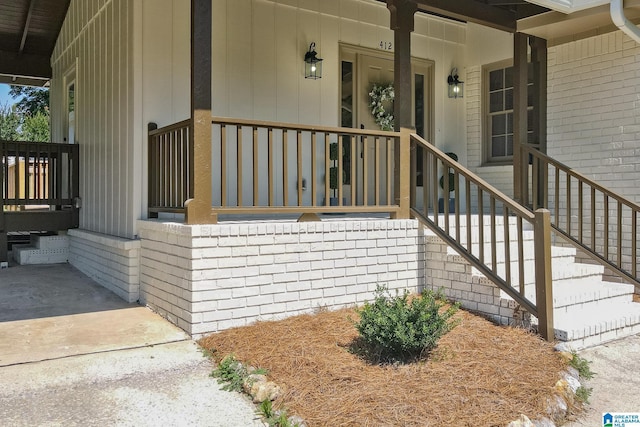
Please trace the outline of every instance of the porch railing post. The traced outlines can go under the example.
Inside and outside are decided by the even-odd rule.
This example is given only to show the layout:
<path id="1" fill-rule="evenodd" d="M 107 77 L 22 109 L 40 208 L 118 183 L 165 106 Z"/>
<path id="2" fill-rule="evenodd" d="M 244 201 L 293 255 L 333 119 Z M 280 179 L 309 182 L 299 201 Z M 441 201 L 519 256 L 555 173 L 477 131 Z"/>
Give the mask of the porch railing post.
<path id="1" fill-rule="evenodd" d="M 212 133 L 211 112 L 212 56 L 211 52 L 212 18 L 212 0 L 191 0 L 191 121 L 190 144 L 193 151 L 193 198 L 186 201 L 185 206 L 185 219 L 187 224 L 194 224 L 217 223 L 217 218 L 212 209 L 212 174 L 211 153 Z"/>
<path id="2" fill-rule="evenodd" d="M 528 134 L 528 125 L 527 121 L 528 111 L 528 50 L 527 48 L 528 36 L 522 33 L 514 33 L 514 58 L 513 123 L 513 167 L 514 199 L 518 202 L 524 205 L 528 204 L 528 197 L 527 193 L 528 187 L 527 179 L 528 163 L 528 156 L 523 157 L 521 150 L 521 145 L 527 142 Z"/>
<path id="3" fill-rule="evenodd" d="M 535 211 L 534 234 L 535 256 L 535 275 L 536 297 L 536 305 L 538 317 L 538 331 L 544 339 L 550 341 L 554 340 L 553 303 L 552 280 L 551 253 L 551 230 L 550 211 L 546 209 L 539 209 Z"/>
<path id="4" fill-rule="evenodd" d="M 396 203 L 399 207 L 398 211 L 391 217 L 395 219 L 410 219 L 411 169 L 410 149 L 411 147 L 411 134 L 414 129 L 402 127 L 400 131 L 399 143 L 397 148 L 399 152 L 397 156 L 399 161 L 395 169 L 395 195 Z"/>

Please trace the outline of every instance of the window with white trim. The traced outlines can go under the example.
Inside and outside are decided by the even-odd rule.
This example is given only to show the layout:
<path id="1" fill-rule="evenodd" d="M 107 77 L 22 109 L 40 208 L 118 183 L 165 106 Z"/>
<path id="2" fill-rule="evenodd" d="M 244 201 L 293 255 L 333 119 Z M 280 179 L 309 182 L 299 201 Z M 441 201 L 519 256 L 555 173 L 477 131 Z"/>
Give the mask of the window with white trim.
<path id="1" fill-rule="evenodd" d="M 483 92 L 485 127 L 485 133 L 483 144 L 485 148 L 485 163 L 494 164 L 507 164 L 512 162 L 513 156 L 513 108 L 514 90 L 513 86 L 514 76 L 514 71 L 510 63 L 502 62 L 485 66 L 483 70 Z M 532 143 L 533 137 L 533 79 L 529 77 L 527 92 L 528 118 L 528 140 Z"/>

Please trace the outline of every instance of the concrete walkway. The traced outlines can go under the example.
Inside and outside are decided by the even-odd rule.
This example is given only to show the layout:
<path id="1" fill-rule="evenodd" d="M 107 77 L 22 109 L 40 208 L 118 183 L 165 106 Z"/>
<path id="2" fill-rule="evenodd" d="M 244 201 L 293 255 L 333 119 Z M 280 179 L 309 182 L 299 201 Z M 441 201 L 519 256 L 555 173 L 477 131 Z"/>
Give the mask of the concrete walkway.
<path id="1" fill-rule="evenodd" d="M 159 425 L 204 426 L 262 426 L 251 403 L 242 395 L 221 391 L 214 379 L 208 377 L 214 365 L 199 352 L 196 344 L 181 331 L 144 307 L 126 303 L 110 292 L 94 283 L 69 265 L 49 266 L 19 266 L 0 270 L 0 404 L 0 424 L 15 426 L 155 426 Z"/>
<path id="2" fill-rule="evenodd" d="M 592 380 L 587 381 L 586 386 L 593 389 L 588 408 L 584 416 L 574 422 L 565 425 L 569 427 L 588 426 L 603 426 L 602 414 L 608 412 L 628 412 L 640 413 L 640 334 L 623 339 L 580 351 L 579 355 L 591 362 L 590 367 L 595 374 Z"/>

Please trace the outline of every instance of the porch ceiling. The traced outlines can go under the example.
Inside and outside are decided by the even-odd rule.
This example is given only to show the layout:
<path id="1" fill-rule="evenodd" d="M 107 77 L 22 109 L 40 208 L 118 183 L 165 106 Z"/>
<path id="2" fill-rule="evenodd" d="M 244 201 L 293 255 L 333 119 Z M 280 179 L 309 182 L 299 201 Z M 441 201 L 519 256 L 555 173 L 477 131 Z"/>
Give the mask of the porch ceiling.
<path id="1" fill-rule="evenodd" d="M 35 85 L 44 85 L 51 77 L 52 73 L 50 59 L 57 39 L 69 6 L 70 0 L 0 0 L 0 83 Z"/>
<path id="2" fill-rule="evenodd" d="M 464 21 L 472 22 L 510 32 L 515 32 L 517 28 L 517 20 L 547 12 L 550 9 L 522 0 L 413 0 L 417 5 L 419 11 Z"/>

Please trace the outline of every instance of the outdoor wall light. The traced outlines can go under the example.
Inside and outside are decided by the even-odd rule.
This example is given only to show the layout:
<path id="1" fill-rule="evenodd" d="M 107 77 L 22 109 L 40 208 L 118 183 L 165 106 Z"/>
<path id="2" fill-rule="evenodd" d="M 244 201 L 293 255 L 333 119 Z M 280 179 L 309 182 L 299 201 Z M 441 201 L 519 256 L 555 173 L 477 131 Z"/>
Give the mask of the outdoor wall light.
<path id="1" fill-rule="evenodd" d="M 463 98 L 464 86 L 464 82 L 460 81 L 457 72 L 457 68 L 453 68 L 450 74 L 447 79 L 448 85 L 448 98 Z"/>
<path id="2" fill-rule="evenodd" d="M 311 42 L 308 52 L 307 51 L 304 58 L 305 66 L 305 78 L 310 79 L 320 79 L 322 76 L 322 58 L 317 57 L 317 53 L 315 50 L 315 42 Z"/>

